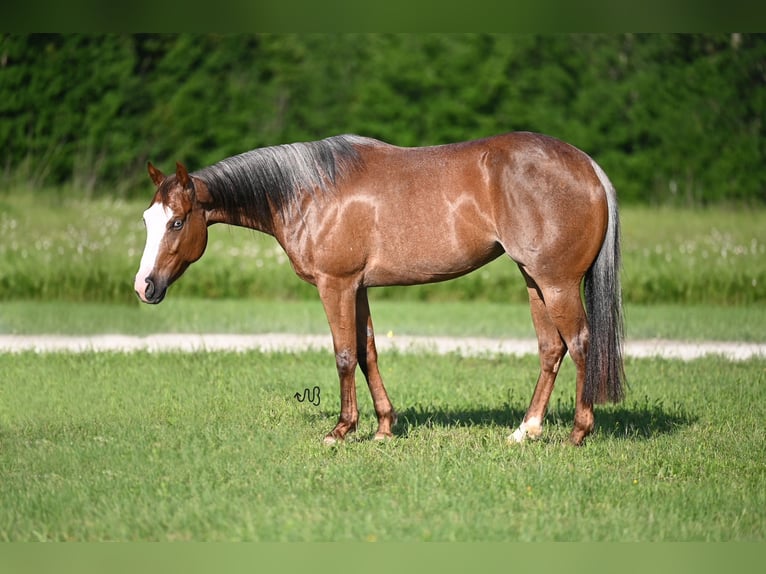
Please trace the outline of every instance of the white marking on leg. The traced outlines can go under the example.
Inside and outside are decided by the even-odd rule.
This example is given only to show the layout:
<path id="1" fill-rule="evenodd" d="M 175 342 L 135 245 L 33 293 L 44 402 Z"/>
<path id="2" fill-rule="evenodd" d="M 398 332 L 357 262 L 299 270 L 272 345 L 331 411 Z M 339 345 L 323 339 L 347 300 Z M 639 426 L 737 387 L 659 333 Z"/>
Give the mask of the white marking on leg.
<path id="1" fill-rule="evenodd" d="M 506 438 L 509 442 L 522 443 L 527 437 L 531 439 L 536 439 L 540 437 L 542 430 L 542 425 L 540 417 L 531 417 L 527 420 L 522 422 L 516 430 Z"/>
<path id="2" fill-rule="evenodd" d="M 526 431 L 525 424 L 522 422 L 518 428 L 510 435 L 506 438 L 510 442 L 517 443 L 521 443 L 525 440 L 526 436 Z"/>
<path id="3" fill-rule="evenodd" d="M 526 422 L 526 426 L 527 436 L 532 439 L 538 439 L 542 433 L 542 420 L 538 417 L 530 417 Z"/>
<path id="4" fill-rule="evenodd" d="M 167 229 L 167 224 L 173 215 L 171 210 L 161 203 L 156 203 L 144 212 L 143 217 L 145 223 L 147 234 L 147 239 L 144 251 L 141 260 L 139 270 L 135 278 L 134 287 L 139 296 L 145 300 L 146 283 L 146 279 L 152 271 L 155 265 L 161 243 Z"/>

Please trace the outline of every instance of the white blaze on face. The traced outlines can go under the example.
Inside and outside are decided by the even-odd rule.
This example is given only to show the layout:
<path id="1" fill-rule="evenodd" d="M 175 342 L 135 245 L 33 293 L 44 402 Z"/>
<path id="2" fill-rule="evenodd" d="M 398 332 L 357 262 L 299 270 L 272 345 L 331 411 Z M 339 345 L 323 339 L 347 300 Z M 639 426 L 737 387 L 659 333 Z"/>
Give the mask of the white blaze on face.
<path id="1" fill-rule="evenodd" d="M 160 246 L 166 232 L 168 223 L 173 215 L 172 211 L 161 203 L 156 203 L 144 212 L 143 217 L 147 233 L 147 239 L 139 270 L 135 278 L 134 288 L 141 298 L 146 301 L 145 293 L 146 289 L 146 279 L 151 273 L 154 268 L 159 251 Z"/>

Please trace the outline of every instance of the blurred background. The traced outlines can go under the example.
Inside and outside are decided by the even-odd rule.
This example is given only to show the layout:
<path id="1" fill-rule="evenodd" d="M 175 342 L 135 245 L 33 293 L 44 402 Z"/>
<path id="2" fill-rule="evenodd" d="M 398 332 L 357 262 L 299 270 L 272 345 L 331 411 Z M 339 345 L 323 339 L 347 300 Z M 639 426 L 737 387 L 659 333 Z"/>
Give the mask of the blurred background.
<path id="1" fill-rule="evenodd" d="M 196 169 L 255 147 L 322 138 L 340 133 L 357 133 L 405 146 L 440 144 L 515 130 L 539 131 L 564 139 L 594 156 L 612 177 L 623 202 L 701 204 L 723 201 L 766 202 L 764 119 L 766 111 L 766 34 L 709 34 L 504 35 L 492 34 L 268 34 L 246 35 L 185 34 L 0 35 L 0 139 L 3 186 L 23 185 L 33 189 L 71 184 L 76 194 L 128 197 L 146 193 L 145 161 L 172 166 L 177 159 Z"/>

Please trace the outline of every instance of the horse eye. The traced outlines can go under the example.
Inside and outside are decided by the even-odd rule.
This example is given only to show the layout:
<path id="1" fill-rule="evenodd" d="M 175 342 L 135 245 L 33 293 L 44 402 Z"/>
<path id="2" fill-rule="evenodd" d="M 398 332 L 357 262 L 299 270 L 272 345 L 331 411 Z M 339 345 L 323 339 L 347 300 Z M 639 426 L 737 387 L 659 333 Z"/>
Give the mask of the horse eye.
<path id="1" fill-rule="evenodd" d="M 184 223 L 185 222 L 181 219 L 177 219 L 173 221 L 172 228 L 174 230 L 179 230 L 183 227 Z"/>

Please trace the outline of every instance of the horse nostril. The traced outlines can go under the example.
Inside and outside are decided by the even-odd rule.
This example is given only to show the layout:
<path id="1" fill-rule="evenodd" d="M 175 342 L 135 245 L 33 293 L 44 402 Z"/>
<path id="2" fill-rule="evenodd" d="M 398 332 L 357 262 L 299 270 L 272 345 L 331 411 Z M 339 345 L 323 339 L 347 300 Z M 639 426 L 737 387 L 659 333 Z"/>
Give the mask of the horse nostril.
<path id="1" fill-rule="evenodd" d="M 154 294 L 155 290 L 155 285 L 153 281 L 148 278 L 145 280 L 147 285 L 145 291 L 145 297 L 147 300 L 151 300 Z"/>

